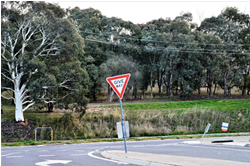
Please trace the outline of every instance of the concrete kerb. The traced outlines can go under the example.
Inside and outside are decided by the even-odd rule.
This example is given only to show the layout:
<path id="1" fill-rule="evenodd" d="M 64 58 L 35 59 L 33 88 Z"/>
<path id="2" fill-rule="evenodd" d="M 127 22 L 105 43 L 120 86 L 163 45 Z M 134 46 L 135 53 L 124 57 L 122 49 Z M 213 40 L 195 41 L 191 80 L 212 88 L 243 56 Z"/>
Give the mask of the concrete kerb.
<path id="1" fill-rule="evenodd" d="M 131 164 L 139 165 L 143 166 L 147 165 L 154 166 L 171 166 L 169 165 L 162 164 L 150 162 L 138 160 L 128 158 L 120 157 L 116 155 L 114 155 L 108 152 L 109 151 L 105 151 L 101 153 L 102 156 L 108 159 L 109 159 L 117 161 L 126 163 Z"/>
<path id="2" fill-rule="evenodd" d="M 186 144 L 205 144 L 209 145 L 207 144 L 213 145 L 211 144 L 223 145 L 238 146 L 246 147 L 250 147 L 250 140 L 246 139 L 248 138 L 244 139 L 232 139 L 234 140 L 230 142 L 225 139 L 226 138 L 220 139 L 221 138 L 214 139 L 216 138 L 211 139 L 211 138 L 209 139 L 205 139 L 202 141 L 184 141 L 181 143 Z M 215 142 L 217 141 L 218 143 Z M 226 141 L 223 141 L 224 140 Z"/>
<path id="3" fill-rule="evenodd" d="M 241 166 L 249 166 L 249 163 L 245 162 L 240 162 L 234 161 L 205 158 L 190 157 L 184 156 L 178 156 L 168 155 L 156 154 L 146 153 L 134 152 L 130 152 L 126 153 L 122 151 L 112 150 L 108 151 L 106 151 L 101 153 L 103 156 L 111 160 L 119 161 L 125 163 L 133 164 L 137 165 L 164 166 L 171 166 L 175 165 L 190 166 L 190 165 L 195 166 L 202 166 L 200 165 L 207 166 L 215 165 L 222 166 L 236 166 L 234 165 Z"/>

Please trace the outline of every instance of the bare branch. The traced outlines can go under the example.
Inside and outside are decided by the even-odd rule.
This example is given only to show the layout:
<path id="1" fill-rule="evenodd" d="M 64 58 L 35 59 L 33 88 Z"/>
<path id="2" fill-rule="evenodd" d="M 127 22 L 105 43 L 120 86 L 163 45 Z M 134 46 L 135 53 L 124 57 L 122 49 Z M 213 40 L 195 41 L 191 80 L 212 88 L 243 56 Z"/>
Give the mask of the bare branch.
<path id="1" fill-rule="evenodd" d="M 15 99 L 12 97 L 8 98 L 2 95 L 0 96 L 8 100 L 13 99 L 15 103 Z"/>
<path id="2" fill-rule="evenodd" d="M 44 100 L 44 101 L 46 104 L 51 103 L 55 103 L 57 101 L 48 101 Z"/>
<path id="3" fill-rule="evenodd" d="M 32 100 L 33 101 L 28 101 L 21 103 L 24 105 L 28 103 L 30 103 L 34 101 Z"/>
<path id="4" fill-rule="evenodd" d="M 12 79 L 8 77 L 4 74 L 1 72 L 2 75 L 9 80 L 14 83 L 15 83 Z"/>
<path id="5" fill-rule="evenodd" d="M 30 101 L 33 103 L 31 103 L 22 110 L 22 112 L 26 111 L 27 109 L 35 104 L 36 103 L 32 101 L 34 100 Z"/>
<path id="6" fill-rule="evenodd" d="M 29 89 L 27 89 L 22 93 L 20 98 L 23 98 L 28 91 L 29 93 Z"/>
<path id="7" fill-rule="evenodd" d="M 14 92 L 15 92 L 12 88 L 4 87 L 2 87 L 3 89 L 10 90 Z"/>
<path id="8" fill-rule="evenodd" d="M 23 102 L 28 98 L 31 96 L 26 96 L 22 99 L 22 103 Z"/>

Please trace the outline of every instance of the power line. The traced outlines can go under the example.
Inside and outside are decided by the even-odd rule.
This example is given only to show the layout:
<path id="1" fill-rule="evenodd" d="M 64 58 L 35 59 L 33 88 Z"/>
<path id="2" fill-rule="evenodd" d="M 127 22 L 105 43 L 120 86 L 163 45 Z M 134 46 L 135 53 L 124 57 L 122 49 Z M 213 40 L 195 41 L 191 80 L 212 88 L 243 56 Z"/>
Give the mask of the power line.
<path id="1" fill-rule="evenodd" d="M 115 36 L 115 37 L 119 39 L 125 39 L 137 41 L 144 42 L 152 42 L 159 43 L 174 44 L 179 44 L 194 45 L 205 45 L 220 46 L 220 45 L 223 46 L 250 46 L 250 44 L 232 44 L 228 43 L 220 44 L 213 44 L 197 43 L 191 43 L 175 42 L 159 41 L 152 40 L 140 39 L 135 39 L 126 37 L 116 37 L 117 36 L 119 35 L 116 35 L 107 33 L 106 35 L 109 35 Z M 105 35 L 104 33 L 96 33 L 83 31 L 79 31 L 85 33 L 98 35 L 100 36 L 102 36 L 100 35 L 105 36 Z"/>
<path id="2" fill-rule="evenodd" d="M 180 52 L 198 53 L 211 54 L 222 54 L 222 55 L 226 53 L 220 52 L 200 52 L 203 51 L 204 51 L 208 50 L 208 49 L 203 49 L 205 50 L 199 49 L 194 49 L 182 48 L 187 50 L 179 50 L 169 49 L 169 51 Z M 116 43 L 103 41 L 98 40 L 84 39 L 87 41 L 97 42 L 101 43 L 114 45 L 117 46 L 117 45 L 122 46 L 127 46 L 137 48 L 135 47 L 140 47 L 144 48 L 144 46 L 138 46 L 123 44 Z M 165 47 L 157 47 L 158 52 L 159 51 L 164 50 L 166 51 L 167 48 Z M 250 54 L 249 52 L 245 53 L 245 52 L 243 53 L 231 53 L 233 54 L 246 55 Z M 209 51 L 217 51 L 215 50 L 210 50 L 210 48 Z M 229 50 L 232 51 L 238 51 L 236 50 Z M 196 51 L 198 50 L 202 50 L 200 51 Z M 226 51 L 228 50 L 223 50 Z"/>

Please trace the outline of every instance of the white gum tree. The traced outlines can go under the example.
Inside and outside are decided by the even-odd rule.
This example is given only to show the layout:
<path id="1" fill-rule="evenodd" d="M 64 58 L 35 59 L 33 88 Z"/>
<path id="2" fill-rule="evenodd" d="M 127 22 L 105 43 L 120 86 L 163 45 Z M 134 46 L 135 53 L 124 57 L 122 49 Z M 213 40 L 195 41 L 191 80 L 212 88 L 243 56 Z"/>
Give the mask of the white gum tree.
<path id="1" fill-rule="evenodd" d="M 54 27 L 56 22 L 53 16 L 55 15 L 51 12 L 46 11 L 46 3 L 41 4 L 34 2 L 23 2 L 25 3 L 13 2 L 7 3 L 1 2 L 1 25 L 2 23 L 1 32 L 1 69 L 2 83 L 1 87 L 2 91 L 13 91 L 13 97 L 8 97 L 1 95 L 4 99 L 13 99 L 15 106 L 15 121 L 24 121 L 23 112 L 35 104 L 35 100 L 31 99 L 29 86 L 31 81 L 38 77 L 39 73 L 42 69 L 42 61 L 38 58 L 43 58 L 49 56 L 58 55 L 60 48 L 57 40 L 60 36 L 60 33 Z"/>

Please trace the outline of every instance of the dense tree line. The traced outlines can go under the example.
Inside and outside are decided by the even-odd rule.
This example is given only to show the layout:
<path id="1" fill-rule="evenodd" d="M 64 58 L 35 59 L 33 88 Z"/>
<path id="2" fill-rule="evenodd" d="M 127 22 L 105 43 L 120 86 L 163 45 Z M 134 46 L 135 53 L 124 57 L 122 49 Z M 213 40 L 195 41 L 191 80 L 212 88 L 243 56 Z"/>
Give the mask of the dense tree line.
<path id="1" fill-rule="evenodd" d="M 153 87 L 157 84 L 159 88 L 159 95 L 165 93 L 170 97 L 177 93 L 185 98 L 196 90 L 200 93 L 202 87 L 206 87 L 209 95 L 216 94 L 216 87 L 224 88 L 224 95 L 230 95 L 232 87 L 238 87 L 242 91 L 242 95 L 249 94 L 250 88 L 250 38 L 249 15 L 242 13 L 235 8 L 227 8 L 217 17 L 206 18 L 199 26 L 192 22 L 192 13 L 182 13 L 173 20 L 169 18 L 153 20 L 145 24 L 137 24 L 114 17 L 108 18 L 99 11 L 92 8 L 84 9 L 76 8 L 64 10 L 59 5 L 42 2 L 1 2 L 1 84 L 2 97 L 6 99 L 13 99 L 16 109 L 16 121 L 24 121 L 23 112 L 36 103 L 46 103 L 50 112 L 55 106 L 67 108 L 71 104 L 75 109 L 83 114 L 88 100 L 97 100 L 97 93 L 106 88 L 112 93 L 105 80 L 109 76 L 127 73 L 131 73 L 131 78 L 128 87 L 133 93 L 133 97 L 137 98 L 139 89 L 144 93 L 149 86 L 151 90 L 151 97 L 153 97 Z M 13 97 L 7 97 L 2 94 L 7 91 L 13 92 Z"/>

